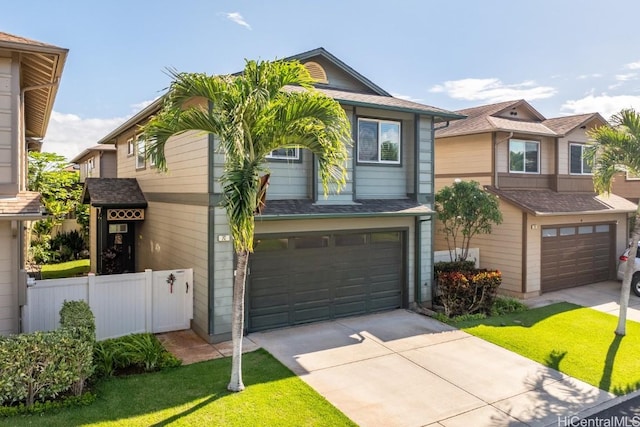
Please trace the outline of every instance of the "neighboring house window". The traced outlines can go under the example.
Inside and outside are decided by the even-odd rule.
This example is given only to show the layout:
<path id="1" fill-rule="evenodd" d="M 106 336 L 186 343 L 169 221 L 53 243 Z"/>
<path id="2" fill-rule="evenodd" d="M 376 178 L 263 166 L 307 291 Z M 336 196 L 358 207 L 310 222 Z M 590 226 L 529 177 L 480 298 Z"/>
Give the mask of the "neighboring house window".
<path id="1" fill-rule="evenodd" d="M 539 173 L 539 142 L 535 141 L 531 141 L 511 139 L 509 143 L 509 172 L 522 173 Z"/>
<path id="2" fill-rule="evenodd" d="M 130 156 L 134 154 L 134 140 L 133 138 L 129 138 L 127 141 L 127 155 Z"/>
<path id="3" fill-rule="evenodd" d="M 145 149 L 146 151 L 145 141 L 142 136 L 139 136 L 136 141 L 136 169 L 140 169 L 145 168 L 146 163 L 145 162 Z"/>
<path id="4" fill-rule="evenodd" d="M 292 160 L 296 161 L 300 160 L 300 149 L 297 147 L 293 148 L 286 148 L 275 150 L 266 156 L 267 159 L 276 160 Z"/>
<path id="5" fill-rule="evenodd" d="M 95 162 L 94 157 L 92 157 L 87 160 L 88 170 L 93 170 L 95 167 Z"/>
<path id="6" fill-rule="evenodd" d="M 400 150 L 401 126 L 400 122 L 382 120 L 364 119 L 358 119 L 358 162 L 365 163 L 394 164 L 400 164 Z"/>
<path id="7" fill-rule="evenodd" d="M 640 176 L 633 173 L 634 172 L 628 171 L 626 173 L 626 180 L 640 180 Z M 640 250 L 638 253 L 640 258 Z"/>
<path id="8" fill-rule="evenodd" d="M 592 169 L 584 157 L 584 152 L 587 147 L 583 144 L 570 144 L 570 174 L 592 174 Z"/>

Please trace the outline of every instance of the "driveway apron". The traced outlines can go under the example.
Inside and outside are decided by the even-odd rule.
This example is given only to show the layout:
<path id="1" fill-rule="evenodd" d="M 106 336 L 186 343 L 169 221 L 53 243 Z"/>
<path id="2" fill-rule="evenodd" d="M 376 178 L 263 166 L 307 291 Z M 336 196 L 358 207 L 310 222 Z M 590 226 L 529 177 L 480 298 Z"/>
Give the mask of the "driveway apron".
<path id="1" fill-rule="evenodd" d="M 611 394 L 425 316 L 405 310 L 395 311 L 251 334 L 247 338 L 264 348 L 360 426 L 544 426 L 556 423 L 560 417 L 570 416 L 614 398 Z"/>

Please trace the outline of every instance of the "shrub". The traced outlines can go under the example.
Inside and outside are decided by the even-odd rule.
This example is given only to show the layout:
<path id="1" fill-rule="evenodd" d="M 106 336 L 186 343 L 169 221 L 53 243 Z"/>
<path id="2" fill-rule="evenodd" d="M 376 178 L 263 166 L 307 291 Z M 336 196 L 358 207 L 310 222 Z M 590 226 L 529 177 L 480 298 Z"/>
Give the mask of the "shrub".
<path id="1" fill-rule="evenodd" d="M 50 246 L 52 251 L 57 251 L 58 262 L 64 262 L 74 260 L 80 258 L 80 253 L 87 248 L 86 242 L 81 233 L 76 230 L 73 230 L 68 232 L 58 234 L 50 240 Z"/>
<path id="2" fill-rule="evenodd" d="M 449 272 L 442 272 L 438 273 L 438 283 L 441 303 L 444 307 L 446 317 L 458 316 L 465 314 L 481 313 L 490 314 L 496 295 L 497 289 L 501 283 L 501 273 L 498 271 L 484 271 L 477 270 L 464 272 L 457 271 Z"/>
<path id="3" fill-rule="evenodd" d="M 438 262 L 434 264 L 434 271 L 436 275 L 440 272 L 466 271 L 471 271 L 475 270 L 475 262 L 470 260 L 463 261 L 443 262 Z"/>
<path id="4" fill-rule="evenodd" d="M 520 312 L 528 310 L 528 308 L 523 302 L 515 298 L 498 296 L 495 299 L 491 312 L 491 316 L 498 316 L 510 313 Z"/>
<path id="5" fill-rule="evenodd" d="M 60 324 L 62 328 L 70 329 L 73 333 L 77 334 L 79 338 L 86 340 L 92 343 L 95 342 L 95 318 L 88 304 L 84 301 L 67 301 L 65 300 L 59 313 L 60 317 Z"/>

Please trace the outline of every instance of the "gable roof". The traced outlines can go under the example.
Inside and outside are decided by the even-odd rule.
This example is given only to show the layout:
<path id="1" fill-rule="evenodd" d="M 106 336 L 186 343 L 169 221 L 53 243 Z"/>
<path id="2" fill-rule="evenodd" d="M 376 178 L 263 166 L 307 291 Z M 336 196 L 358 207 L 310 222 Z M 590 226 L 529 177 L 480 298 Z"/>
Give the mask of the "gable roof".
<path id="1" fill-rule="evenodd" d="M 89 154 L 93 152 L 98 152 L 102 151 L 107 152 L 116 152 L 116 147 L 112 144 L 99 144 L 90 147 L 84 150 L 73 158 L 69 163 L 77 163 L 83 158 Z"/>
<path id="2" fill-rule="evenodd" d="M 587 114 L 582 114 L 548 119 L 543 122 L 545 126 L 551 129 L 559 136 L 563 136 L 571 132 L 577 128 L 585 125 L 594 120 L 600 122 L 601 125 L 608 125 L 608 122 L 598 113 L 589 113 Z"/>
<path id="3" fill-rule="evenodd" d="M 556 192 L 549 189 L 531 190 L 524 190 L 520 189 L 508 190 L 487 186 L 486 189 L 506 201 L 535 216 L 550 216 L 584 214 L 621 213 L 636 212 L 637 206 L 628 200 L 614 194 L 604 195 L 599 195 L 595 193 L 568 193 Z"/>
<path id="4" fill-rule="evenodd" d="M 301 62 L 319 56 L 323 57 L 333 63 L 353 78 L 361 83 L 370 89 L 375 93 L 381 96 L 390 96 L 392 95 L 352 68 L 335 56 L 322 47 L 321 47 L 288 57 L 284 59 L 285 61 L 292 60 L 297 60 Z"/>
<path id="5" fill-rule="evenodd" d="M 466 119 L 457 121 L 452 123 L 446 128 L 442 128 L 436 131 L 436 137 L 444 137 L 501 131 L 523 133 L 541 135 L 556 135 L 553 131 L 541 123 L 546 118 L 536 110 L 526 100 L 513 100 L 492 104 L 479 106 L 455 111 L 468 117 Z M 518 119 L 512 119 L 495 116 L 509 109 L 519 108 L 518 107 L 526 108 L 532 115 L 540 120 L 540 122 Z"/>
<path id="6" fill-rule="evenodd" d="M 86 178 L 81 198 L 83 203 L 89 203 L 95 207 L 122 208 L 142 208 L 147 207 L 147 202 L 135 178 Z"/>
<path id="7" fill-rule="evenodd" d="M 0 31 L 0 51 L 17 52 L 21 54 L 20 64 L 21 68 L 20 81 L 20 87 L 24 94 L 24 98 L 26 129 L 26 137 L 32 137 L 41 138 L 45 135 L 53 105 L 57 92 L 59 82 L 69 49 L 62 48 L 34 40 L 6 33 Z"/>
<path id="8" fill-rule="evenodd" d="M 0 219 L 34 220 L 43 219 L 46 215 L 42 210 L 42 205 L 40 200 L 41 196 L 38 192 L 22 191 L 17 194 L 16 197 L 8 198 L 0 198 Z"/>

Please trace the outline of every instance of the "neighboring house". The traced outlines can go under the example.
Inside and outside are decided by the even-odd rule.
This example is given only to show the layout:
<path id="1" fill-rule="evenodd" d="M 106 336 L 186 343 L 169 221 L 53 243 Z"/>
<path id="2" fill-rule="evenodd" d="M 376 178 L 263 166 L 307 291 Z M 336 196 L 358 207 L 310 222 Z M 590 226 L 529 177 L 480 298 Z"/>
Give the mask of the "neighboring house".
<path id="1" fill-rule="evenodd" d="M 590 167 L 583 159 L 583 151 L 588 138 L 586 131 L 608 123 L 597 113 L 546 119 L 523 99 L 472 108 L 457 111 L 468 117 L 436 131 L 435 155 L 436 171 L 435 177 L 436 191 L 458 179 L 477 181 L 499 197 L 504 222 L 487 235 L 473 237 L 472 246 L 480 248 L 480 267 L 500 270 L 503 275 L 502 292 L 516 296 L 528 297 L 549 291 L 611 279 L 615 279 L 616 257 L 627 245 L 629 215 L 637 206 L 623 198 L 613 194 L 608 197 L 595 195 Z M 435 243 L 435 250 L 446 250 L 447 246 L 442 233 L 437 231 Z"/>
<path id="2" fill-rule="evenodd" d="M 247 287 L 247 330 L 254 331 L 409 306 L 418 303 L 430 304 L 432 275 L 433 131 L 436 122 L 461 118 L 458 114 L 421 104 L 395 98 L 325 50 L 321 48 L 288 58 L 303 62 L 317 81 L 317 88 L 341 103 L 352 123 L 354 145 L 350 147 L 349 180 L 343 192 L 324 197 L 312 154 L 306 150 L 291 149 L 272 152 L 267 165 L 271 172 L 266 209 L 256 220 L 255 253 L 251 255 Z M 85 197 L 91 204 L 96 221 L 108 222 L 107 232 L 131 234 L 136 270 L 194 268 L 195 305 L 192 326 L 197 333 L 213 342 L 230 339 L 234 254 L 225 210 L 220 206 L 221 194 L 220 177 L 223 171 L 224 157 L 217 149 L 216 137 L 193 132 L 174 137 L 165 145 L 168 173 L 159 173 L 145 156 L 145 143 L 137 129 L 162 105 L 159 99 L 99 141 L 100 144 L 117 144 L 118 179 L 136 180 L 148 204 L 145 210 L 107 196 L 94 201 L 96 179 L 87 179 Z M 126 209 L 140 209 L 141 219 L 111 219 L 110 214 Z"/>
<path id="3" fill-rule="evenodd" d="M 68 50 L 10 34 L 0 32 L 0 335 L 20 332 L 20 306 L 24 304 L 23 295 L 26 278 L 21 272 L 25 263 L 25 245 L 24 222 L 43 218 L 39 194 L 27 191 L 27 151 L 39 150 L 46 131 Z"/>
<path id="4" fill-rule="evenodd" d="M 117 173 L 116 158 L 116 148 L 114 145 L 102 144 L 90 147 L 84 150 L 72 159 L 71 163 L 78 165 L 80 175 L 79 179 L 80 183 L 84 183 L 86 178 L 115 178 Z"/>

